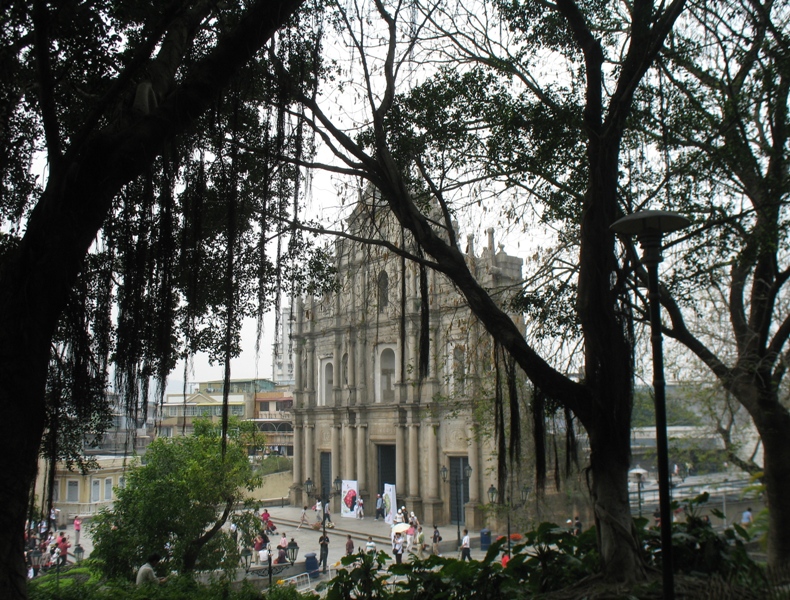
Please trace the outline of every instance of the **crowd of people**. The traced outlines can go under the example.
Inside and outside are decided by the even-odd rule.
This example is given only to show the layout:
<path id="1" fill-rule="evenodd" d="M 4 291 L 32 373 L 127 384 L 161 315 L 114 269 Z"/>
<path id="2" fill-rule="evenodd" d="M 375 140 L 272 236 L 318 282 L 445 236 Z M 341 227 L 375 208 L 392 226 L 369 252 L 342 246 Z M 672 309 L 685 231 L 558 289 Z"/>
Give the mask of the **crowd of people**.
<path id="1" fill-rule="evenodd" d="M 25 552 L 25 558 L 28 571 L 28 578 L 32 579 L 38 575 L 40 571 L 45 571 L 54 566 L 66 566 L 69 552 L 72 547 L 71 538 L 66 532 L 57 528 L 59 510 L 53 508 L 48 519 L 43 519 L 39 522 L 27 521 L 24 534 Z M 79 544 L 79 538 L 82 522 L 79 516 L 75 516 L 74 525 L 76 540 L 75 544 Z"/>

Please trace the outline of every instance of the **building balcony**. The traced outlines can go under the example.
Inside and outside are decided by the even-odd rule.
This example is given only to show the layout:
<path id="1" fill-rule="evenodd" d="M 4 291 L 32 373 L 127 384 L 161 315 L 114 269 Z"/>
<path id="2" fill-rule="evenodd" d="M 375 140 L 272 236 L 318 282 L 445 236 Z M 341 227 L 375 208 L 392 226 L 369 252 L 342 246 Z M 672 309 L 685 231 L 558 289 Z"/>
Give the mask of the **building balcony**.
<path id="1" fill-rule="evenodd" d="M 270 420 L 291 421 L 293 418 L 293 413 L 289 411 L 259 411 L 256 418 L 259 419 Z"/>

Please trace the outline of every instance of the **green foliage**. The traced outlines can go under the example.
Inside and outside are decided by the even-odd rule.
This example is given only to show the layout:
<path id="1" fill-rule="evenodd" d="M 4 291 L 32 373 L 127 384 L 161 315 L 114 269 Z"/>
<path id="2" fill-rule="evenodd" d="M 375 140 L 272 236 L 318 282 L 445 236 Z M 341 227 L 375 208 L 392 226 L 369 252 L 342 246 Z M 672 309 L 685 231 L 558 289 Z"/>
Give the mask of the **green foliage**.
<path id="1" fill-rule="evenodd" d="M 586 529 L 580 536 L 576 536 L 567 529 L 552 523 L 541 523 L 536 529 L 526 533 L 523 542 L 514 548 L 514 554 L 507 566 L 507 571 L 511 572 L 527 586 L 534 594 L 560 589 L 584 577 L 598 572 L 600 568 L 600 560 L 597 545 L 596 531 L 594 527 Z"/>
<path id="2" fill-rule="evenodd" d="M 238 590 L 226 582 L 200 583 L 188 576 L 172 577 L 163 585 L 138 587 L 134 583 L 124 580 L 99 580 L 96 571 L 92 571 L 88 579 L 84 573 L 90 569 L 83 567 L 69 569 L 61 573 L 57 582 L 54 575 L 48 575 L 32 580 L 28 585 L 29 600 L 115 600 L 121 598 L 125 600 L 232 600 L 255 600 L 260 598 L 260 594 L 245 581 Z M 297 600 L 300 595 L 277 595 L 273 593 L 266 597 L 278 600 Z"/>
<path id="3" fill-rule="evenodd" d="M 149 554 L 155 552 L 165 557 L 160 567 L 164 571 L 210 570 L 222 567 L 233 568 L 238 564 L 238 551 L 230 536 L 219 528 L 224 522 L 231 507 L 243 500 L 245 490 L 252 490 L 260 481 L 260 477 L 254 474 L 244 446 L 238 441 L 239 423 L 231 428 L 224 457 L 221 451 L 221 436 L 216 427 L 206 421 L 196 421 L 194 436 L 158 439 L 148 448 L 143 465 L 133 467 L 126 478 L 127 486 L 117 491 L 118 499 L 113 508 L 102 512 L 92 524 L 95 547 L 92 556 L 100 560 L 104 573 L 110 577 L 131 578 Z"/>
<path id="4" fill-rule="evenodd" d="M 765 506 L 753 514 L 753 524 L 746 530 L 736 522 L 733 527 L 747 540 L 758 540 L 764 548 L 767 543 L 767 537 L 769 525 L 769 507 Z M 742 490 L 742 497 L 748 499 L 755 499 L 764 497 L 766 491 L 766 487 L 763 481 L 764 474 L 762 471 L 756 473 L 751 476 L 749 485 Z"/>
<path id="5" fill-rule="evenodd" d="M 723 533 L 715 532 L 709 520 L 702 517 L 701 510 L 708 501 L 709 493 L 703 493 L 682 506 L 686 519 L 673 524 L 672 542 L 673 550 L 673 561 L 677 572 L 693 575 L 717 575 L 730 582 L 750 586 L 765 585 L 765 575 L 748 555 L 744 543 L 749 537 L 738 525 L 733 529 L 726 529 Z M 646 563 L 661 566 L 661 537 L 659 528 L 646 528 L 648 520 L 643 518 L 636 521 L 639 530 Z M 717 510 L 713 510 L 713 515 L 720 518 L 724 516 Z M 679 508 L 679 503 L 673 503 L 673 511 Z"/>
<path id="6" fill-rule="evenodd" d="M 671 387 L 667 392 L 666 403 L 666 412 L 667 424 L 671 426 L 681 425 L 688 426 L 697 426 L 702 424 L 702 420 L 696 412 L 690 407 L 695 398 L 695 390 L 680 390 Z M 634 404 L 632 414 L 632 427 L 644 427 L 655 426 L 655 409 L 652 388 L 639 387 L 634 394 Z"/>
<path id="7" fill-rule="evenodd" d="M 406 578 L 396 584 L 393 597 L 426 600 L 435 598 L 454 599 L 472 598 L 478 600 L 493 600 L 511 596 L 520 584 L 503 570 L 497 560 L 501 544 L 497 543 L 492 545 L 483 561 L 463 561 L 453 558 L 431 556 L 423 561 L 416 561 L 402 565 L 395 565 L 390 568 L 392 574 Z"/>
<path id="8" fill-rule="evenodd" d="M 344 600 L 352 598 L 357 598 L 367 600 L 377 600 L 392 597 L 387 582 L 388 577 L 384 567 L 386 561 L 389 557 L 386 553 L 380 551 L 376 554 L 361 553 L 356 555 L 343 557 L 342 563 L 347 569 L 339 570 L 336 577 L 326 586 L 319 586 L 319 590 L 325 587 L 327 600 Z"/>

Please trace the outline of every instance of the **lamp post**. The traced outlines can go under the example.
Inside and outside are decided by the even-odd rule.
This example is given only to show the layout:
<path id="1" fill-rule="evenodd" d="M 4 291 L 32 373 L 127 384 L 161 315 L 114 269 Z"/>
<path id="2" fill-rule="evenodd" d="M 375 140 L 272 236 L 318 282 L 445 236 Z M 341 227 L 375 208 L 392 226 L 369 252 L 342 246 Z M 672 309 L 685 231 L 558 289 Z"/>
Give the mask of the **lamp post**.
<path id="1" fill-rule="evenodd" d="M 271 543 L 267 544 L 268 550 L 267 554 L 268 556 L 268 576 L 269 590 L 272 586 L 272 556 Z"/>
<path id="2" fill-rule="evenodd" d="M 633 481 L 637 484 L 638 504 L 638 513 L 639 517 L 642 517 L 642 489 L 644 482 L 644 478 L 647 472 L 646 470 L 637 465 L 635 468 L 629 471 L 629 475 Z"/>
<path id="3" fill-rule="evenodd" d="M 662 260 L 661 245 L 663 235 L 687 226 L 690 222 L 687 218 L 674 212 L 653 210 L 645 210 L 623 217 L 611 225 L 611 230 L 619 234 L 636 236 L 643 250 L 641 261 L 648 273 L 648 296 L 651 330 L 651 342 L 653 358 L 653 382 L 655 401 L 656 423 L 656 434 L 661 532 L 663 593 L 665 600 L 674 600 L 674 582 L 672 558 L 672 522 L 670 510 L 670 497 L 665 389 L 660 308 L 658 266 Z"/>
<path id="4" fill-rule="evenodd" d="M 298 555 L 299 549 L 298 545 L 292 537 L 286 548 L 286 556 L 292 567 L 296 561 Z"/>
<path id="5" fill-rule="evenodd" d="M 461 515 L 463 508 L 463 480 L 470 480 L 473 470 L 467 463 L 462 472 L 462 476 L 457 477 L 458 486 L 457 501 L 457 540 L 459 548 L 461 544 L 461 534 L 460 529 L 461 519 Z M 449 474 L 447 467 L 443 465 L 440 470 L 440 474 L 443 482 L 447 482 Z"/>
<path id="6" fill-rule="evenodd" d="M 84 557 L 84 548 L 80 544 L 76 544 L 73 552 L 75 559 L 75 564 L 81 564 Z"/>
<path id="7" fill-rule="evenodd" d="M 511 505 L 511 498 L 507 498 L 506 512 L 507 518 L 507 554 L 509 558 L 511 555 L 511 508 L 518 509 L 525 505 L 528 499 L 531 488 L 525 484 L 520 491 L 520 503 L 515 505 Z M 498 495 L 498 491 L 492 483 L 488 491 L 489 500 L 492 504 L 496 502 Z"/>

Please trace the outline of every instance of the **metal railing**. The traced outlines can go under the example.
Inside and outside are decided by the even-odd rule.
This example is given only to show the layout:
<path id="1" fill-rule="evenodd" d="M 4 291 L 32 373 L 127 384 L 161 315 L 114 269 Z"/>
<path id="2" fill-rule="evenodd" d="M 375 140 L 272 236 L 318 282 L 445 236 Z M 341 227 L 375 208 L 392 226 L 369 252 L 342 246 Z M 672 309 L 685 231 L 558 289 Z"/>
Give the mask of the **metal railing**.
<path id="1" fill-rule="evenodd" d="M 694 498 L 705 492 L 709 494 L 708 506 L 721 509 L 722 513 L 727 515 L 727 504 L 744 503 L 743 490 L 754 482 L 747 478 L 711 480 L 707 480 L 694 478 L 693 481 L 682 480 L 679 484 L 676 479 L 671 484 L 671 500 L 682 502 Z M 631 483 L 629 491 L 629 499 L 633 515 L 638 513 L 641 505 L 642 516 L 651 517 L 658 503 L 658 486 L 652 482 L 642 484 L 641 489 L 638 488 L 636 483 Z"/>

